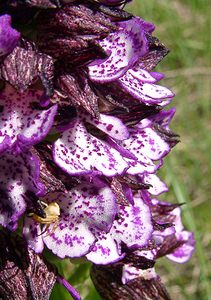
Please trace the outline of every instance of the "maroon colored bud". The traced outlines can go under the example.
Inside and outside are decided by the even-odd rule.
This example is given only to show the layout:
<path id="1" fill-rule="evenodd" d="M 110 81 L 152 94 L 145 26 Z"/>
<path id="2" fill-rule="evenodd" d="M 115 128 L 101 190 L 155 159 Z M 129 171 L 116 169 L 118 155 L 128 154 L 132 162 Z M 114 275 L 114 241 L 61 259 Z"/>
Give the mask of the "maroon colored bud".
<path id="1" fill-rule="evenodd" d="M 57 278 L 56 271 L 53 267 L 45 262 L 41 256 L 37 255 L 31 250 L 28 249 L 25 241 L 18 236 L 2 230 L 0 237 L 0 299 L 6 299 L 15 300 L 19 299 L 24 300 L 32 299 L 39 300 L 45 300 L 49 299 L 52 290 Z"/>
<path id="2" fill-rule="evenodd" d="M 93 51 L 93 47 L 95 50 L 95 55 L 101 52 L 104 57 L 104 52 L 97 44 L 97 40 L 106 37 L 115 27 L 108 18 L 105 17 L 103 13 L 97 12 L 95 10 L 84 5 L 75 5 L 69 4 L 58 10 L 47 12 L 43 12 L 38 20 L 39 28 L 38 43 L 41 50 L 57 59 L 63 59 L 65 58 L 71 62 L 74 58 L 74 56 L 78 57 L 83 56 L 85 52 Z M 87 60 L 91 59 L 89 54 Z M 93 55 L 91 57 L 93 60 Z"/>
<path id="3" fill-rule="evenodd" d="M 53 61 L 51 57 L 45 54 L 36 51 L 30 43 L 23 41 L 24 45 L 23 48 L 18 46 L 5 58 L 0 67 L 0 78 L 8 82 L 16 88 L 22 91 L 26 90 L 38 77 L 41 79 L 42 83 L 46 90 L 46 95 L 51 95 L 53 90 L 52 82 L 53 78 L 54 70 Z"/>
<path id="4" fill-rule="evenodd" d="M 91 272 L 91 277 L 95 286 L 97 290 L 104 300 L 129 300 L 127 299 L 136 300 L 144 300 L 148 299 L 157 300 L 170 300 L 168 293 L 165 288 L 160 279 L 156 274 L 153 269 L 145 270 L 141 271 L 141 275 L 131 280 L 124 284 L 122 282 L 122 269 L 120 265 L 117 264 L 112 266 L 101 266 L 93 265 Z"/>
<path id="5" fill-rule="evenodd" d="M 185 242 L 186 241 L 178 240 L 175 235 L 171 235 L 166 237 L 165 237 L 163 242 L 159 250 L 158 249 L 157 258 L 159 258 L 165 256 L 172 253 L 173 252 L 178 248 L 184 244 Z"/>
<path id="6" fill-rule="evenodd" d="M 157 38 L 150 35 L 147 36 L 148 42 L 149 52 L 144 56 L 141 58 L 140 59 L 139 64 L 140 68 L 150 71 L 155 68 L 158 63 L 167 55 L 169 51 L 165 46 L 165 45 L 160 42 Z"/>
<path id="7" fill-rule="evenodd" d="M 71 105 L 76 106 L 76 107 L 81 106 L 85 109 L 92 115 L 95 117 L 99 117 L 98 102 L 98 98 L 97 96 L 91 88 L 87 77 L 85 73 L 79 70 L 78 70 L 74 73 L 65 75 L 61 75 L 58 79 L 58 85 L 60 89 L 69 99 Z"/>
<path id="8" fill-rule="evenodd" d="M 119 178 L 113 177 L 111 183 L 110 187 L 111 187 L 112 190 L 116 197 L 117 201 L 118 204 L 128 206 L 129 204 L 129 203 L 125 195 L 122 185 L 118 179 Z"/>

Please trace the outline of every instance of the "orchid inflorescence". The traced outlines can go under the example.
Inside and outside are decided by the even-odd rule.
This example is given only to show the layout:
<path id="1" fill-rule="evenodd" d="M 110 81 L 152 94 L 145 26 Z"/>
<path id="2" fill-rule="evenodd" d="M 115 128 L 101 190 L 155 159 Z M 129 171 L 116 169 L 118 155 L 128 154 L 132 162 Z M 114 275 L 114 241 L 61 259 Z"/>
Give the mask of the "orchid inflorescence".
<path id="1" fill-rule="evenodd" d="M 160 201 L 156 197 L 169 189 L 155 174 L 163 163 L 163 159 L 178 141 L 178 136 L 168 128 L 176 109 L 165 109 L 175 95 L 169 89 L 158 84 L 164 75 L 153 70 L 169 51 L 153 34 L 154 25 L 123 10 L 124 5 L 130 1 L 110 0 L 53 1 L 47 0 L 15 0 L 1 2 L 0 29 L 0 150 L 1 154 L 0 167 L 0 224 L 2 228 L 2 243 L 23 243 L 30 258 L 28 264 L 37 259 L 42 266 L 49 263 L 40 262 L 45 245 L 58 258 L 83 258 L 93 263 L 91 277 L 103 299 L 171 299 L 154 269 L 155 260 L 164 256 L 175 262 L 184 263 L 190 258 L 194 249 L 193 234 L 185 230 L 181 221 L 179 205 Z M 56 281 L 65 285 L 75 299 L 80 299 L 78 293 L 55 271 L 56 275 L 42 285 L 51 289 Z M 1 276 L 5 276 L 5 269 L 0 269 L 0 294 L 4 290 Z M 33 280 L 35 294 L 37 281 Z M 40 299 L 38 293 L 32 299 Z M 46 292 L 46 299 L 48 299 L 50 292 Z"/>

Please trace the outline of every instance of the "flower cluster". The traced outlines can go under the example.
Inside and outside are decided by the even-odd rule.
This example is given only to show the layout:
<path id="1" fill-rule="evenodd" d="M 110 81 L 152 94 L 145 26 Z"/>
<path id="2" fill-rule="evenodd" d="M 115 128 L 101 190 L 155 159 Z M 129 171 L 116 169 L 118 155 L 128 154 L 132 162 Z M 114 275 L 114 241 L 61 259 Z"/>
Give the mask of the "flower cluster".
<path id="1" fill-rule="evenodd" d="M 93 281 L 104 299 L 127 299 L 140 289 L 140 300 L 146 296 L 155 299 L 170 299 L 153 268 L 157 258 L 164 256 L 178 263 L 186 262 L 191 256 L 194 249 L 194 241 L 192 233 L 185 231 L 181 222 L 179 205 L 159 201 L 155 198 L 169 189 L 157 176 L 156 171 L 163 165 L 163 159 L 178 141 L 178 136 L 170 130 L 169 124 L 175 112 L 174 109 L 163 109 L 175 95 L 167 88 L 158 83 L 164 75 L 153 70 L 169 50 L 153 36 L 154 25 L 130 14 L 122 9 L 124 3 L 120 0 L 78 1 L 29 0 L 25 1 L 13 0 L 0 4 L 0 77 L 2 84 L 0 95 L 0 150 L 1 154 L 0 167 L 0 225 L 11 231 L 17 230 L 19 220 L 23 218 L 22 233 L 28 247 L 38 254 L 42 252 L 45 246 L 60 258 L 78 258 L 83 257 L 93 263 Z M 70 289 L 77 300 L 79 296 Z"/>

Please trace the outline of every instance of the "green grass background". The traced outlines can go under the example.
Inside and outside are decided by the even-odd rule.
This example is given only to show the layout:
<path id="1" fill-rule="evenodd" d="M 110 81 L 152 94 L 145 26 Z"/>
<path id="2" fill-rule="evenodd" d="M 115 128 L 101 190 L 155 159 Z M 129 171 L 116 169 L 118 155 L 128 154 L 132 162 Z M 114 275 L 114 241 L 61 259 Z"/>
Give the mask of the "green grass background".
<path id="1" fill-rule="evenodd" d="M 162 259 L 158 262 L 156 270 L 161 276 L 174 300 L 211 300 L 211 172 L 211 94 L 211 25 L 210 18 L 211 0 L 137 0 L 128 5 L 127 9 L 156 25 L 155 35 L 172 51 L 156 69 L 166 74 L 166 78 L 162 84 L 171 88 L 177 94 L 171 105 L 177 107 L 177 112 L 172 124 L 171 128 L 181 136 L 181 142 L 176 146 L 165 160 L 164 166 L 159 174 L 170 187 L 170 192 L 161 198 L 167 201 L 186 203 L 182 208 L 184 224 L 187 229 L 195 232 L 196 244 L 196 251 L 191 260 L 183 266 Z M 88 278 L 89 270 L 89 264 L 78 264 L 74 266 L 65 259 L 62 263 L 58 263 L 59 269 L 72 284 L 81 291 L 82 299 L 89 300 L 95 300 L 100 299 Z M 50 300 L 59 299 L 65 300 L 71 298 L 62 287 L 56 286 Z"/>

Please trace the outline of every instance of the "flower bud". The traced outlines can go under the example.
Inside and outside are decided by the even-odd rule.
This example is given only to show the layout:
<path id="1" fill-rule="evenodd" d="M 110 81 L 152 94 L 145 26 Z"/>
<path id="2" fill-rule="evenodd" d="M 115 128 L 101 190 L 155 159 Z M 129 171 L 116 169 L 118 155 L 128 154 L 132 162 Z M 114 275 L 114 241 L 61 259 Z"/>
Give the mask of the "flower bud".
<path id="1" fill-rule="evenodd" d="M 37 255 L 31 250 L 27 248 L 25 241 L 18 236 L 5 231 L 1 231 L 0 240 L 0 299 L 6 299 L 15 300 L 19 299 L 24 300 L 33 299 L 40 300 L 38 299 L 48 300 L 57 278 L 56 271 L 52 266 L 46 263 L 41 256 Z"/>

